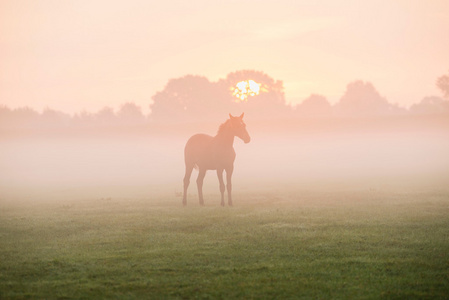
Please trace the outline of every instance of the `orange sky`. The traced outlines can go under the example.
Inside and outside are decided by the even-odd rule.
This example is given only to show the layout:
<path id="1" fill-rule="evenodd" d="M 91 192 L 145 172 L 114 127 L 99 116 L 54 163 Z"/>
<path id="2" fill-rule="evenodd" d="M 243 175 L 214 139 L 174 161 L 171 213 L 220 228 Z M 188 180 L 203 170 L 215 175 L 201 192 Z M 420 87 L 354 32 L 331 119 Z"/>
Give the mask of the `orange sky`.
<path id="1" fill-rule="evenodd" d="M 441 95 L 435 86 L 435 79 L 449 71 L 449 0 L 346 1 L 260 0 L 222 1 L 208 0 L 120 1 L 0 0 L 0 103 L 11 107 L 28 106 L 41 110 L 47 106 L 71 113 L 83 110 L 95 111 L 105 106 L 117 107 L 124 102 L 132 101 L 146 109 L 156 91 L 162 90 L 169 79 L 191 74 L 202 75 L 214 81 L 236 70 L 251 69 L 263 71 L 273 78 L 284 81 L 287 102 L 298 103 L 312 93 L 323 94 L 333 104 L 340 98 L 349 82 L 360 79 L 372 82 L 379 92 L 391 102 L 407 106 L 429 95 Z"/>

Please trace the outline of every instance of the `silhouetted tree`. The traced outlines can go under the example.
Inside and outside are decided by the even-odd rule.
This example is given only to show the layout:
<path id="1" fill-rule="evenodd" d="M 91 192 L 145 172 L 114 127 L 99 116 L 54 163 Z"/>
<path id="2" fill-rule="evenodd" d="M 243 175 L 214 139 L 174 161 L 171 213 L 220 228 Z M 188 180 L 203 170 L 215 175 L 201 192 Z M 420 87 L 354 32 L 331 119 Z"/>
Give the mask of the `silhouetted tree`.
<path id="1" fill-rule="evenodd" d="M 120 122 L 131 125 L 136 125 L 143 124 L 145 121 L 145 117 L 140 106 L 138 106 L 133 103 L 129 102 L 122 105 L 117 114 L 117 116 Z"/>
<path id="2" fill-rule="evenodd" d="M 206 78 L 201 76 L 188 75 L 180 78 L 170 80 L 165 87 L 163 91 L 157 93 L 152 97 L 153 101 L 151 108 L 151 112 L 150 119 L 157 121 L 183 121 L 188 120 L 192 121 L 203 120 L 212 117 L 213 114 L 219 111 L 222 104 L 219 100 L 218 93 L 213 84 Z"/>
<path id="3" fill-rule="evenodd" d="M 359 80 L 348 84 L 345 93 L 335 107 L 337 113 L 345 115 L 376 115 L 396 113 L 400 112 L 402 110 L 396 105 L 392 105 L 383 97 L 382 97 L 370 82 L 364 82 Z"/>
<path id="4" fill-rule="evenodd" d="M 443 92 L 444 97 L 449 98 L 449 73 L 448 75 L 444 75 L 438 78 L 436 82 L 437 87 Z"/>
<path id="5" fill-rule="evenodd" d="M 94 117 L 95 117 L 96 122 L 101 126 L 110 126 L 114 125 L 117 121 L 117 117 L 112 108 L 110 107 L 104 107 L 96 113 Z"/>
<path id="6" fill-rule="evenodd" d="M 435 96 L 429 96 L 431 97 L 427 97 L 423 98 L 421 102 L 417 104 L 415 104 L 410 107 L 410 112 L 416 114 L 436 114 L 449 113 L 449 101 L 443 99 L 443 98 Z"/>
<path id="7" fill-rule="evenodd" d="M 245 112 L 245 117 L 250 119 L 253 118 L 277 118 L 284 117 L 292 112 L 292 110 L 290 106 L 286 104 L 283 85 L 282 81 L 276 80 L 264 73 L 259 71 L 249 70 L 243 70 L 230 73 L 225 79 L 219 80 L 218 85 L 226 97 L 229 107 L 233 113 L 238 115 L 242 112 Z M 248 97 L 247 101 L 241 101 L 236 97 L 232 95 L 232 93 L 238 83 L 242 81 L 247 81 L 252 80 L 260 85 L 260 94 Z"/>
<path id="8" fill-rule="evenodd" d="M 87 127 L 91 127 L 95 125 L 95 119 L 94 115 L 90 113 L 85 110 L 84 110 L 79 113 L 77 113 L 73 116 L 72 120 L 72 124 L 76 127 L 83 128 Z"/>
<path id="9" fill-rule="evenodd" d="M 66 114 L 62 112 L 51 109 L 47 107 L 44 110 L 40 116 L 41 122 L 40 122 L 42 127 L 43 126 L 47 128 L 51 128 L 55 129 L 67 126 L 70 124 L 71 119 L 70 115 Z"/>
<path id="10" fill-rule="evenodd" d="M 150 118 L 156 121 L 200 121 L 221 119 L 229 113 L 239 115 L 243 112 L 246 112 L 246 118 L 263 117 L 281 117 L 291 111 L 291 107 L 286 105 L 283 90 L 283 86 L 281 81 L 276 81 L 264 73 L 256 71 L 237 71 L 229 74 L 225 79 L 221 79 L 217 82 L 210 82 L 207 78 L 199 76 L 188 75 L 184 77 L 170 80 L 163 91 L 159 92 L 152 97 L 153 101 Z M 260 85 L 260 94 L 248 97 L 247 101 L 240 101 L 232 94 L 238 82 L 249 80 L 253 80 Z"/>
<path id="11" fill-rule="evenodd" d="M 297 105 L 295 111 L 297 115 L 304 116 L 327 116 L 331 115 L 332 111 L 332 107 L 328 101 L 324 96 L 316 94 L 312 94 L 301 103 Z"/>
<path id="12" fill-rule="evenodd" d="M 1 117 L 3 126 L 13 128 L 21 128 L 19 129 L 28 128 L 35 128 L 39 126 L 40 116 L 38 112 L 28 107 L 23 107 L 11 110 L 11 109 L 4 107 L 1 111 L 2 116 Z"/>
<path id="13" fill-rule="evenodd" d="M 3 105 L 0 105 L 0 127 L 3 128 L 7 127 L 10 125 L 12 117 L 12 110 L 9 108 Z"/>

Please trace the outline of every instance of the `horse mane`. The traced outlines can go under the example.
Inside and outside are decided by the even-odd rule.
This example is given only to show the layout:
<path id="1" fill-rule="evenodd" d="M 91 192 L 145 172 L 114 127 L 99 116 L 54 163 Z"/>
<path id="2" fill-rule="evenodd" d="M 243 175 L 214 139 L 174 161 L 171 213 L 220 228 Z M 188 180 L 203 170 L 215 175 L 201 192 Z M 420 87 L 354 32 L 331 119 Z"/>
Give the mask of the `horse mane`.
<path id="1" fill-rule="evenodd" d="M 223 123 L 219 126 L 219 128 L 217 132 L 217 135 L 219 135 L 223 133 L 227 128 L 228 123 L 229 125 L 230 119 L 229 119 Z"/>

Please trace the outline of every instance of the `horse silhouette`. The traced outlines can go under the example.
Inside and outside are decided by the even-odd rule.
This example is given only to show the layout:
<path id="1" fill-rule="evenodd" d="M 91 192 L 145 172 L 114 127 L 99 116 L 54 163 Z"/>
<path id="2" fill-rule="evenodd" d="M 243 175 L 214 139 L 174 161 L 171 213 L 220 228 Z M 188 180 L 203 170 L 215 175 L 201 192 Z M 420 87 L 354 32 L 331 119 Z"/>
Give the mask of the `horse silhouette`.
<path id="1" fill-rule="evenodd" d="M 250 137 L 246 129 L 246 125 L 243 121 L 244 112 L 239 117 L 235 117 L 229 114 L 229 118 L 225 123 L 221 124 L 217 133 L 214 137 L 204 134 L 194 134 L 187 142 L 184 150 L 185 166 L 185 176 L 183 181 L 184 185 L 183 198 L 183 205 L 187 205 L 187 191 L 190 181 L 190 179 L 193 168 L 198 167 L 199 171 L 197 182 L 199 201 L 200 205 L 204 205 L 203 193 L 202 192 L 203 181 L 207 170 L 216 170 L 219 182 L 221 197 L 221 205 L 225 206 L 224 198 L 225 186 L 223 178 L 223 171 L 226 171 L 226 185 L 228 196 L 228 205 L 232 207 L 232 184 L 231 180 L 233 172 L 235 159 L 236 155 L 233 147 L 234 137 L 237 136 L 246 143 L 250 143 Z"/>

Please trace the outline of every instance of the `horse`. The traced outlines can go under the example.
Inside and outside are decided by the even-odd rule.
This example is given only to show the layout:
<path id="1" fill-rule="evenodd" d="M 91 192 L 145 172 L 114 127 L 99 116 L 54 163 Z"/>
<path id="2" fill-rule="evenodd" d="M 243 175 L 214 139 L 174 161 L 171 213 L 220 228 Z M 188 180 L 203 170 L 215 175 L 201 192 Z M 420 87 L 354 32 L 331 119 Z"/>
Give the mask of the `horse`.
<path id="1" fill-rule="evenodd" d="M 228 200 L 228 205 L 232 207 L 232 185 L 231 180 L 234 168 L 234 163 L 236 155 L 235 151 L 233 147 L 234 137 L 238 137 L 244 141 L 244 143 L 249 143 L 251 139 L 246 129 L 246 125 L 243 121 L 244 112 L 240 116 L 236 117 L 229 114 L 229 119 L 220 126 L 217 133 L 214 137 L 204 134 L 196 134 L 190 137 L 185 146 L 184 152 L 185 166 L 185 175 L 183 181 L 183 206 L 187 205 L 187 191 L 190 181 L 190 179 L 193 168 L 199 168 L 199 173 L 196 181 L 197 183 L 199 202 L 202 207 L 204 203 L 202 190 L 203 182 L 207 170 L 216 170 L 219 182 L 219 186 L 221 195 L 221 206 L 225 205 L 224 199 L 225 185 L 223 179 L 223 172 L 226 171 L 226 185 Z"/>

